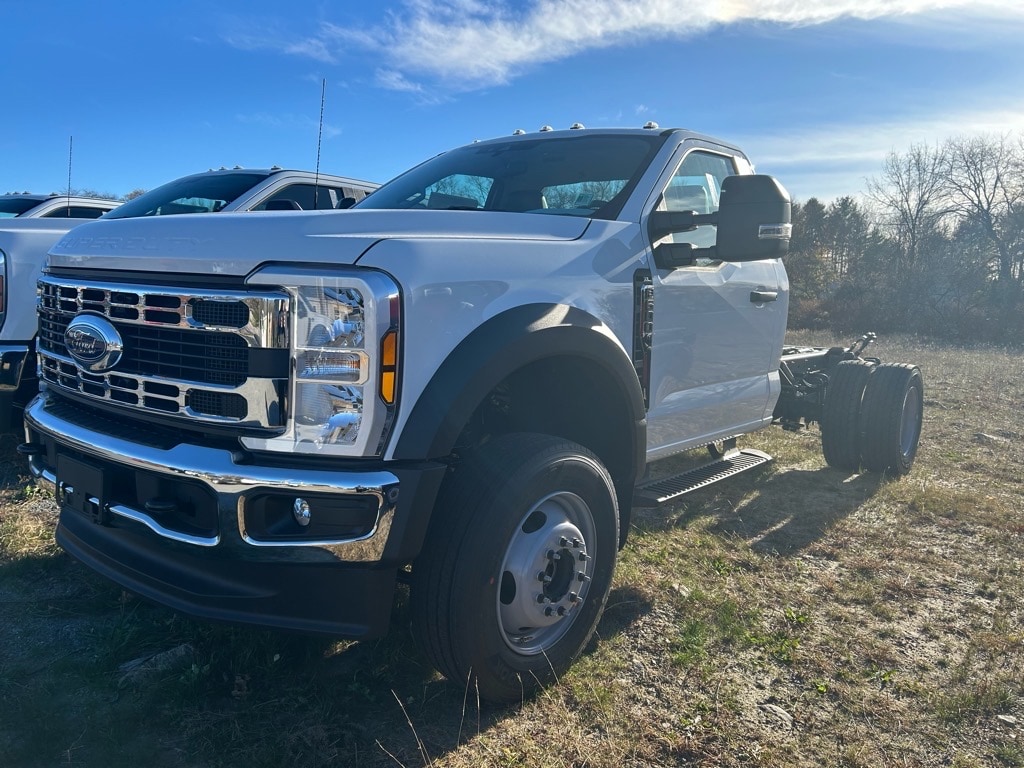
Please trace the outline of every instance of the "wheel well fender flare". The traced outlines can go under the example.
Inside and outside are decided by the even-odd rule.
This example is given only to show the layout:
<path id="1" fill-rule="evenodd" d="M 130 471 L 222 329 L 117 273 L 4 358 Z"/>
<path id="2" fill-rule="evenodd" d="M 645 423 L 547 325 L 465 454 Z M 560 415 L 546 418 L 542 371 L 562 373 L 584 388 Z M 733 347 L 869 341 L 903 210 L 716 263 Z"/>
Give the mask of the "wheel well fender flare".
<path id="1" fill-rule="evenodd" d="M 639 472 L 645 458 L 646 414 L 642 390 L 631 360 L 600 320 L 578 308 L 556 304 L 529 304 L 510 309 L 487 320 L 461 341 L 439 367 L 419 396 L 401 433 L 393 455 L 396 460 L 416 460 L 440 458 L 450 454 L 463 428 L 483 399 L 501 382 L 518 369 L 546 358 L 561 356 L 584 358 L 595 363 L 608 374 L 622 395 L 621 407 L 628 409 L 629 421 L 636 426 L 626 439 L 633 441 L 634 471 Z"/>

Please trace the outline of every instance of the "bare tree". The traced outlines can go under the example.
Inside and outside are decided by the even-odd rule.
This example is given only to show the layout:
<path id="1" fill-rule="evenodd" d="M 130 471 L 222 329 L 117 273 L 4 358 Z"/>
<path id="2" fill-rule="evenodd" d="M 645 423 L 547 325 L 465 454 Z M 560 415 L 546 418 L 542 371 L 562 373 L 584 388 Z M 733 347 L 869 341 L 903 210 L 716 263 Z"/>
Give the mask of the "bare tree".
<path id="1" fill-rule="evenodd" d="M 983 234 L 991 245 L 994 276 L 1005 286 L 1024 281 L 1021 269 L 1024 253 L 1024 182 L 1021 173 L 1024 163 L 1020 143 L 1013 143 L 1008 135 L 963 137 L 949 139 L 944 146 L 945 166 L 951 209 L 962 222 L 969 223 L 972 229 Z"/>
<path id="2" fill-rule="evenodd" d="M 116 196 L 108 192 L 102 192 L 87 188 L 65 188 L 54 194 L 77 196 L 82 197 L 102 199 L 116 199 Z"/>
<path id="3" fill-rule="evenodd" d="M 949 211 L 947 199 L 946 164 L 942 152 L 925 144 L 913 145 L 903 156 L 892 151 L 885 160 L 881 178 L 874 178 L 868 181 L 868 195 L 881 206 L 884 219 L 889 226 L 893 237 L 901 247 L 902 266 L 913 269 L 920 264 L 922 242 L 931 234 L 941 229 L 942 221 Z"/>

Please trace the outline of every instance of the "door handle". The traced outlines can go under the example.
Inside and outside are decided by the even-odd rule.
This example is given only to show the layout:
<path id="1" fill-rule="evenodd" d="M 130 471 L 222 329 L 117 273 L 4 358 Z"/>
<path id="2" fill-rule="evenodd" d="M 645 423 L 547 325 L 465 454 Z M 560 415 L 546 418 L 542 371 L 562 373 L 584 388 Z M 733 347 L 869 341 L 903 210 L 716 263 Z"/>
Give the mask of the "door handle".
<path id="1" fill-rule="evenodd" d="M 778 291 L 755 290 L 750 292 L 750 302 L 757 304 L 776 301 L 778 297 Z"/>

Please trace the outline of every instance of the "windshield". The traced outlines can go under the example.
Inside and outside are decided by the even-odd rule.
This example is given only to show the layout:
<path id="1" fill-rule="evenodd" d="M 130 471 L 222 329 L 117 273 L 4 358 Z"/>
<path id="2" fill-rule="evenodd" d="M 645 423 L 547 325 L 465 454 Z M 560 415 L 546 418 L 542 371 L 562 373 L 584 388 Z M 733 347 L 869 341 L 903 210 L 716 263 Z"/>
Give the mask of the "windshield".
<path id="1" fill-rule="evenodd" d="M 32 209 L 38 206 L 42 201 L 38 199 L 21 197 L 10 197 L 6 198 L 0 198 L 0 218 L 11 218 L 19 216 Z"/>
<path id="2" fill-rule="evenodd" d="M 616 216 L 636 182 L 663 141 L 660 135 L 610 135 L 604 134 L 532 139 L 469 145 L 433 158 L 385 185 L 354 207 L 362 209 L 431 209 L 509 211 L 566 215 L 610 219 Z"/>
<path id="3" fill-rule="evenodd" d="M 258 183 L 268 177 L 268 173 L 241 172 L 235 173 L 215 172 L 181 178 L 147 192 L 106 214 L 103 218 L 121 218 L 188 213 L 217 212 Z"/>

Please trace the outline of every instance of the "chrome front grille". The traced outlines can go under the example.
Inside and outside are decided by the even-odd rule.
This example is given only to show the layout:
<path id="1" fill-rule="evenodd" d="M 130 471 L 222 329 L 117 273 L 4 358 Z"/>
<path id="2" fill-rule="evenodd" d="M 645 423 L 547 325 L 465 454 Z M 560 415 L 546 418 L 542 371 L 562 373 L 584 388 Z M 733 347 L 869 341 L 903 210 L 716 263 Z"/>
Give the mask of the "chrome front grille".
<path id="1" fill-rule="evenodd" d="M 51 386 L 118 407 L 185 417 L 193 421 L 271 429 L 283 426 L 286 418 L 284 403 L 289 373 L 289 330 L 281 325 L 289 316 L 289 295 L 280 291 L 208 291 L 87 281 L 70 282 L 46 276 L 39 281 L 39 346 L 41 379 Z M 123 344 L 123 353 L 113 368 L 100 372 L 89 371 L 78 365 L 65 344 L 65 331 L 75 316 L 84 313 L 102 316 L 114 326 Z"/>

